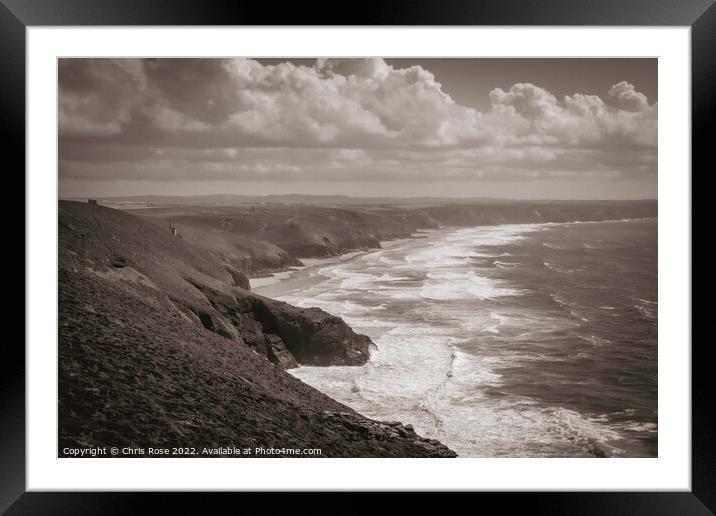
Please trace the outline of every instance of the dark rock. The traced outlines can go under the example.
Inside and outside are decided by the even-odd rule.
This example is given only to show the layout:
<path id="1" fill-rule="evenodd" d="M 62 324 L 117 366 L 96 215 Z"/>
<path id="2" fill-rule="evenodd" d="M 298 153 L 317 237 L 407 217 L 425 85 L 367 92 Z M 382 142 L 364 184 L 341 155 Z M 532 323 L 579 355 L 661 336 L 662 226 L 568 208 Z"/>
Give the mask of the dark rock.
<path id="1" fill-rule="evenodd" d="M 361 365 L 367 362 L 372 341 L 366 336 L 357 334 L 341 319 L 316 308 L 305 309 L 291 306 L 285 303 L 256 296 L 257 302 L 254 315 L 261 324 L 264 330 L 280 336 L 287 348 L 299 363 L 313 365 Z"/>
<path id="2" fill-rule="evenodd" d="M 206 311 L 192 308 L 205 328 L 229 337 L 215 319 L 225 320 L 234 327 L 243 340 L 257 352 L 264 355 L 272 362 L 285 368 L 295 367 L 299 364 L 316 365 L 361 365 L 367 362 L 372 342 L 367 336 L 356 334 L 342 319 L 331 315 L 318 308 L 301 308 L 236 289 L 231 295 L 221 292 L 192 277 L 187 277 L 188 281 L 206 297 L 215 313 L 213 317 Z M 272 335 L 268 341 L 266 335 Z"/>
<path id="3" fill-rule="evenodd" d="M 270 361 L 275 364 L 284 369 L 288 369 L 298 367 L 298 363 L 290 352 L 286 348 L 280 337 L 270 334 L 266 334 L 265 339 L 267 346 L 266 354 Z"/>
<path id="4" fill-rule="evenodd" d="M 126 258 L 122 256 L 114 256 L 110 264 L 113 268 L 123 268 L 127 266 L 128 262 Z"/>
<path id="5" fill-rule="evenodd" d="M 249 279 L 244 273 L 238 270 L 233 268 L 229 268 L 228 271 L 232 278 L 233 284 L 235 286 L 246 290 L 250 289 Z"/>

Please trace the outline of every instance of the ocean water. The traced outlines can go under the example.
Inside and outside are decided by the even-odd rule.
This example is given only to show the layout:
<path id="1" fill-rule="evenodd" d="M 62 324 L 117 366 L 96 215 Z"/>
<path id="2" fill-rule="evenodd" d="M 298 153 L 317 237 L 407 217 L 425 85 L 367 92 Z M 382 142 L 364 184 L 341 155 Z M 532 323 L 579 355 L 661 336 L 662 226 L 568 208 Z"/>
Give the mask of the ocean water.
<path id="1" fill-rule="evenodd" d="M 368 417 L 412 423 L 420 434 L 440 440 L 465 457 L 651 457 L 657 455 L 657 219 L 643 219 L 609 222 L 511 225 L 435 230 L 341 262 L 310 267 L 273 286 L 265 293 L 300 306 L 317 306 L 344 319 L 356 331 L 370 336 L 376 346 L 367 365 L 359 367 L 299 367 L 290 373 Z"/>

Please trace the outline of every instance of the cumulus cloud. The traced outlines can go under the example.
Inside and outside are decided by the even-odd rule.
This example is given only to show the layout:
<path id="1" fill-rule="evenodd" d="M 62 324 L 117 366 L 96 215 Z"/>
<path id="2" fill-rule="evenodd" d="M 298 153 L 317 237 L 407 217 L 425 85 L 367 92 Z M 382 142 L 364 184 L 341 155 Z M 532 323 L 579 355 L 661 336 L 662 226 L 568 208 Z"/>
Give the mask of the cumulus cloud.
<path id="1" fill-rule="evenodd" d="M 560 103 L 554 95 L 544 89 L 529 83 L 514 84 L 508 91 L 496 88 L 489 94 L 494 112 L 516 118 L 512 135 L 517 142 L 522 137 L 542 137 L 545 144 L 556 144 L 575 147 L 603 145 L 656 147 L 657 141 L 656 127 L 657 105 L 650 106 L 645 96 L 635 90 L 633 85 L 622 81 L 610 89 L 608 95 L 611 105 L 595 95 L 575 94 L 567 97 Z"/>
<path id="2" fill-rule="evenodd" d="M 617 108 L 631 112 L 640 112 L 649 110 L 649 105 L 646 96 L 642 93 L 636 91 L 633 85 L 625 81 L 622 81 L 611 87 L 608 93 L 609 97 Z"/>
<path id="3" fill-rule="evenodd" d="M 425 180 L 439 177 L 509 179 L 539 175 L 650 174 L 656 170 L 657 108 L 629 82 L 621 81 L 605 92 L 605 97 L 576 93 L 560 98 L 538 85 L 519 82 L 506 89 L 494 88 L 489 94 L 491 108 L 482 112 L 455 102 L 431 72 L 423 67 L 395 68 L 379 58 L 361 59 L 318 59 L 313 66 L 301 66 L 288 62 L 268 66 L 250 59 L 62 59 L 59 68 L 60 177 L 170 180 L 177 176 L 200 179 L 243 180 L 259 177 L 277 181 L 318 179 L 333 180 Z"/>

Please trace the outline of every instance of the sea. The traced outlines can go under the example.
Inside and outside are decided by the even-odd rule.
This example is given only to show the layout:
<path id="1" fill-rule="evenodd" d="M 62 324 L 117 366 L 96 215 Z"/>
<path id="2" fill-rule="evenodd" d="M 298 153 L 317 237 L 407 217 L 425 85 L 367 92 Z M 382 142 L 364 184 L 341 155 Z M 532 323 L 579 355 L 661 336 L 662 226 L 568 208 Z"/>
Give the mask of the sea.
<path id="1" fill-rule="evenodd" d="M 385 243 L 383 248 L 332 261 L 309 261 L 308 267 L 281 277 L 279 282 L 257 287 L 258 292 L 303 307 L 317 306 L 344 319 L 355 331 L 369 336 L 376 344 L 366 365 L 354 367 L 301 367 L 288 371 L 303 381 L 370 418 L 411 423 L 419 434 L 442 441 L 463 457 L 654 457 L 658 455 L 657 326 L 657 218 L 613 221 L 504 225 L 422 231 L 413 238 Z"/>

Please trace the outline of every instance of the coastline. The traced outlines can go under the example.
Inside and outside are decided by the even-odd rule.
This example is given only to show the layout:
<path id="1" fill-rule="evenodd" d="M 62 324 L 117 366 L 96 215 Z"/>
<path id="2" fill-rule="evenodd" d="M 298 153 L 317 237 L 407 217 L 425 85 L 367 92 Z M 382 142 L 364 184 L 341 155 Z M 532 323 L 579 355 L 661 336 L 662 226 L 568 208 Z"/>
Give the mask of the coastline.
<path id="1" fill-rule="evenodd" d="M 543 290 L 541 305 L 513 298 L 529 291 L 503 282 L 518 270 L 498 266 L 474 283 L 470 267 L 499 258 L 511 249 L 477 250 L 475 257 L 446 272 L 433 264 L 444 259 L 451 262 L 472 254 L 471 247 L 513 244 L 523 240 L 520 234 L 546 235 L 580 231 L 601 231 L 596 224 L 613 231 L 626 231 L 630 224 L 657 220 L 656 216 L 638 219 L 479 226 L 468 228 L 452 226 L 430 231 L 437 241 L 412 239 L 390 242 L 382 249 L 323 260 L 273 284 L 268 290 L 257 289 L 260 295 L 270 295 L 297 306 L 317 306 L 344 319 L 355 331 L 369 336 L 376 344 L 365 366 L 316 368 L 305 364 L 287 371 L 330 397 L 373 419 L 398 420 L 412 424 L 420 434 L 442 441 L 463 456 L 502 454 L 507 448 L 490 424 L 508 413 L 522 442 L 540 438 L 556 445 L 550 453 L 560 453 L 560 445 L 571 454 L 591 456 L 653 456 L 634 435 L 637 422 L 617 422 L 615 431 L 605 423 L 603 414 L 570 402 L 551 405 L 547 395 L 543 407 L 521 403 L 524 361 L 543 360 L 550 374 L 564 374 L 546 358 L 552 356 L 561 365 L 566 348 L 577 354 L 577 363 L 593 352 L 591 360 L 608 361 L 596 348 L 612 344 L 608 337 L 596 341 L 592 334 L 598 331 L 581 315 L 575 315 L 571 301 L 556 304 Z M 520 324 L 542 316 L 553 325 L 572 329 L 561 337 L 557 328 L 553 345 L 541 340 L 531 352 L 519 345 L 502 356 L 496 343 L 534 329 Z M 470 445 L 470 437 L 444 433 L 444 418 L 453 433 L 466 420 L 488 437 Z M 414 294 L 406 291 L 417 276 L 401 271 L 413 267 L 428 273 L 429 288 L 419 284 Z M 504 377 L 514 397 L 505 399 L 494 390 L 504 391 L 501 368 L 511 368 L 515 380 Z M 475 405 L 451 402 L 453 396 L 476 400 L 486 391 L 491 396 Z M 546 278 L 574 272 L 570 267 L 552 268 L 545 265 Z M 599 317 L 615 318 L 616 308 L 610 306 L 606 315 L 597 314 L 603 306 L 588 315 L 599 326 Z M 409 304 L 420 297 L 419 304 L 431 314 L 426 322 Z M 538 242 L 536 252 L 563 253 L 564 246 L 550 247 Z M 455 306 L 449 325 L 438 316 L 448 306 Z M 539 422 L 534 428 L 516 423 L 527 417 Z M 581 343 L 586 337 L 600 343 L 586 350 Z M 640 423 L 645 435 L 651 435 L 650 423 Z M 566 445 L 559 439 L 561 434 L 572 436 Z M 552 390 L 530 392 L 538 397 Z M 459 333 L 462 326 L 469 328 L 469 335 Z M 518 253 L 507 260 L 519 262 Z M 547 327 L 537 326 L 537 331 L 549 331 Z M 585 252 L 598 252 L 589 246 Z M 416 407 L 411 400 L 420 399 Z M 406 253 L 413 257 L 404 261 Z M 539 295 L 535 289 L 529 295 Z"/>
<path id="2" fill-rule="evenodd" d="M 294 267 L 287 271 L 278 271 L 267 277 L 249 278 L 249 283 L 251 292 L 271 298 L 286 292 L 286 282 L 296 283 L 293 290 L 303 287 L 311 286 L 316 280 L 318 271 L 324 267 L 346 263 L 361 256 L 394 248 L 404 243 L 423 239 L 432 234 L 449 228 L 419 230 L 415 235 L 409 237 L 380 241 L 381 248 L 345 252 L 340 255 L 323 258 L 300 258 L 304 267 Z"/>
<path id="3" fill-rule="evenodd" d="M 235 442 L 254 440 L 264 445 L 285 443 L 287 418 L 295 420 L 288 437 L 297 444 L 320 444 L 326 456 L 455 456 L 444 444 L 464 456 L 506 455 L 531 439 L 531 426 L 516 425 L 515 430 L 529 432 L 512 443 L 504 443 L 492 426 L 506 407 L 489 407 L 505 398 L 482 397 L 501 376 L 492 359 L 489 338 L 512 343 L 508 325 L 524 320 L 562 320 L 571 314 L 544 295 L 546 305 L 529 305 L 540 313 L 514 313 L 513 290 L 500 276 L 508 273 L 497 268 L 492 278 L 479 276 L 470 268 L 492 257 L 474 253 L 474 247 L 510 243 L 520 231 L 558 226 L 577 226 L 574 222 L 450 223 L 403 233 L 400 238 L 376 240 L 380 219 L 373 222 L 371 238 L 351 238 L 348 230 L 367 231 L 364 225 L 352 224 L 341 235 L 341 247 L 334 245 L 334 257 L 298 260 L 295 256 L 312 248 L 296 246 L 288 258 L 304 266 L 276 275 L 254 292 L 247 291 L 230 255 L 236 233 L 204 231 L 202 241 L 175 236 L 161 225 L 133 213 L 67 201 L 60 204 L 60 351 L 63 356 L 60 380 L 64 395 L 60 423 L 60 439 L 68 445 L 87 441 L 106 444 L 109 429 L 139 443 L 158 432 L 173 443 L 189 432 L 194 442 L 230 434 Z M 542 421 L 539 439 L 553 443 L 552 427 L 573 436 L 587 447 L 567 447 L 567 454 L 591 453 L 593 424 L 575 411 L 529 408 L 507 399 L 510 418 L 518 422 L 526 417 Z M 192 393 L 191 415 L 166 404 L 166 390 Z M 373 422 L 405 421 L 405 431 L 388 445 L 377 433 L 389 435 L 387 427 L 372 428 Z M 75 363 L 84 371 L 96 371 L 116 403 L 107 408 L 105 391 L 84 388 L 95 378 L 77 372 Z M 139 414 L 136 385 L 122 377 L 130 369 L 152 402 Z M 218 408 L 209 402 L 224 389 L 226 377 L 237 394 Z M 234 428 L 225 414 L 247 413 L 258 425 Z M 471 427 L 475 441 L 455 440 L 454 428 Z M 469 332 L 478 353 L 472 355 L 461 331 Z M 523 257 L 548 252 L 541 244 Z M 110 425 L 119 420 L 133 423 L 118 430 Z M 289 262 L 274 252 L 276 265 Z M 541 272 L 553 276 L 568 267 Z M 625 217 L 616 217 L 595 222 L 618 222 Z M 293 239 L 296 234 L 289 226 L 284 234 Z M 485 323 L 504 326 L 491 332 Z M 315 429 L 331 427 L 326 436 Z M 93 346 L 86 346 L 87 335 L 92 335 Z M 149 417 L 156 410 L 163 416 L 159 419 Z M 356 425 L 365 430 L 353 436 Z M 341 414 L 355 414 L 348 421 Z"/>
<path id="4" fill-rule="evenodd" d="M 457 454 L 438 441 L 419 436 L 410 426 L 391 421 L 371 420 L 294 377 L 285 370 L 297 363 L 320 366 L 361 364 L 368 358 L 369 337 L 355 334 L 344 321 L 317 308 L 306 309 L 253 294 L 239 286 L 224 262 L 190 243 L 132 213 L 87 204 L 62 201 L 59 208 L 58 361 L 58 456 L 65 456 L 62 450 L 87 446 L 178 447 L 189 452 L 176 456 L 211 457 L 194 451 L 227 443 L 238 444 L 240 448 L 318 449 L 322 457 L 453 457 Z"/>
<path id="5" fill-rule="evenodd" d="M 556 222 L 545 222 L 511 223 L 467 226 L 451 225 L 442 226 L 438 228 L 419 228 L 409 237 L 385 240 L 379 242 L 382 247 L 371 249 L 350 251 L 334 256 L 323 258 L 299 258 L 304 265 L 291 267 L 287 270 L 279 269 L 256 278 L 248 278 L 250 291 L 259 295 L 271 298 L 288 292 L 285 287 L 286 282 L 301 282 L 291 290 L 296 290 L 300 287 L 309 287 L 315 282 L 307 280 L 316 277 L 312 273 L 323 267 L 335 265 L 348 262 L 358 257 L 373 253 L 391 249 L 405 243 L 430 237 L 442 231 L 449 231 L 461 229 L 483 227 L 488 228 L 509 225 L 539 225 L 552 226 L 568 224 L 579 224 L 627 222 L 655 219 L 659 217 L 648 217 L 622 218 L 616 219 Z M 283 285 L 282 289 L 277 287 Z"/>

